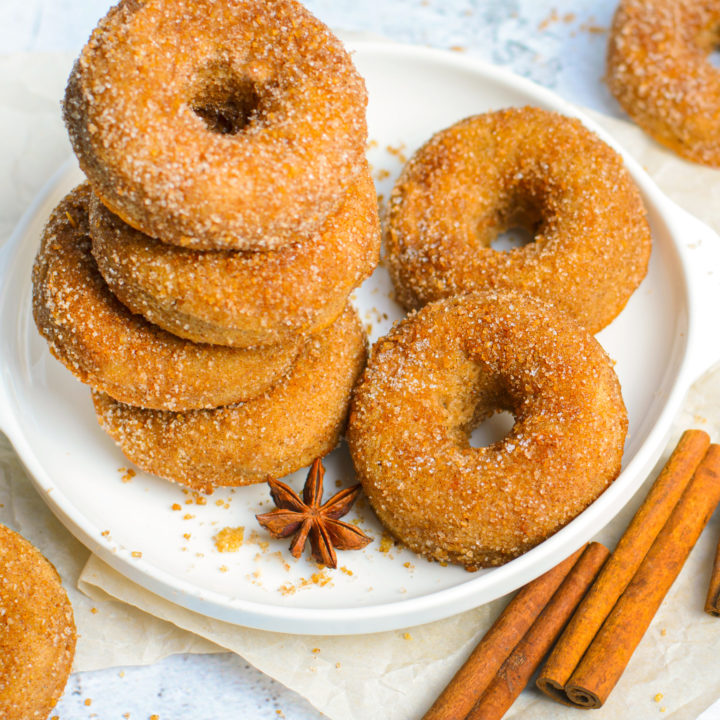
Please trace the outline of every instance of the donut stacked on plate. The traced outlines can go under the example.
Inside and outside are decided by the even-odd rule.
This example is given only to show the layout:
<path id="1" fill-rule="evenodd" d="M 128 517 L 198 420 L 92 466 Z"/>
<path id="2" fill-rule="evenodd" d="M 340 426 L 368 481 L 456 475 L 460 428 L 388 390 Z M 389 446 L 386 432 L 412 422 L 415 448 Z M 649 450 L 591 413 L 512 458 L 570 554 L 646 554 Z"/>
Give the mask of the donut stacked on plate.
<path id="1" fill-rule="evenodd" d="M 33 273 L 35 320 L 55 356 L 91 387 L 99 420 L 131 460 L 155 474 L 199 488 L 257 482 L 295 470 L 333 449 L 342 430 L 351 389 L 366 359 L 366 338 L 348 296 L 376 266 L 380 247 L 376 196 L 366 161 L 365 86 L 338 39 L 296 2 L 247 0 L 151 0 L 142 4 L 123 0 L 100 22 L 74 66 L 66 91 L 64 114 L 72 145 L 89 182 L 73 190 L 56 208 L 46 228 Z"/>

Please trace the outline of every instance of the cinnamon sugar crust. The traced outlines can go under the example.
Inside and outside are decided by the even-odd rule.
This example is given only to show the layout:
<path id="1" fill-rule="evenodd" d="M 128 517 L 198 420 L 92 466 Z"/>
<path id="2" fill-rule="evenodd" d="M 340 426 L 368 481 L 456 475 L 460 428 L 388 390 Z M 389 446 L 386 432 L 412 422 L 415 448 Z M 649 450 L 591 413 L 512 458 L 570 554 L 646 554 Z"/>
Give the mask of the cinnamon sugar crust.
<path id="1" fill-rule="evenodd" d="M 55 569 L 34 546 L 12 530 L 0 524 L 0 717 L 4 720 L 45 720 L 63 693 L 72 665 L 76 642 L 76 631 L 72 608 Z"/>
<path id="2" fill-rule="evenodd" d="M 407 163 L 391 195 L 386 239 L 388 264 L 398 299 L 408 310 L 462 292 L 509 289 L 532 293 L 541 299 L 552 302 L 595 333 L 613 321 L 646 274 L 652 243 L 641 196 L 618 154 L 575 119 L 532 107 L 507 109 L 467 118 L 433 136 Z M 504 253 L 490 246 L 501 232 L 517 226 L 525 228 L 534 240 Z"/>
<path id="3" fill-rule="evenodd" d="M 615 13 L 607 52 L 607 82 L 611 91 L 628 115 L 654 139 L 688 160 L 716 167 L 720 165 L 720 70 L 711 64 L 709 57 L 720 41 L 720 3 L 691 0 L 622 0 Z"/>
<path id="4" fill-rule="evenodd" d="M 379 259 L 380 234 L 376 194 L 367 168 L 353 184 L 338 209 L 328 217 L 316 236 L 271 252 L 201 251 L 175 247 L 153 239 L 134 230 L 115 216 L 96 199 L 91 205 L 90 218 L 94 257 L 111 290 L 124 304 L 150 321 L 177 335 L 198 342 L 208 342 L 242 347 L 293 342 L 297 336 L 317 332 L 333 322 L 344 309 L 349 293 L 372 272 Z"/>
<path id="5" fill-rule="evenodd" d="M 420 555 L 473 568 L 500 565 L 529 550 L 564 526 L 595 500 L 619 474 L 628 419 L 612 363 L 596 340 L 567 315 L 531 296 L 508 291 L 471 294 L 433 302 L 407 316 L 373 346 L 371 358 L 354 394 L 347 436 L 354 466 L 375 512 L 393 535 Z M 483 420 L 498 411 L 510 411 L 516 422 L 505 438 L 487 447 L 470 447 L 469 433 Z"/>
<path id="6" fill-rule="evenodd" d="M 104 204 L 131 226 L 168 243 L 201 249 L 272 249 L 314 234 L 363 167 L 367 132 L 365 114 L 367 98 L 364 84 L 339 40 L 295 0 L 227 0 L 219 3 L 212 0 L 121 0 L 99 23 L 74 66 L 65 94 L 64 119 L 80 165 Z"/>
<path id="7" fill-rule="evenodd" d="M 173 335 L 151 324 L 125 307 L 111 292 L 99 272 L 91 253 L 88 214 L 92 191 L 86 182 L 68 194 L 54 210 L 44 231 L 41 245 L 33 269 L 33 307 L 35 322 L 53 354 L 80 380 L 124 402 L 143 407 L 177 410 L 218 406 L 252 398 L 262 393 L 287 372 L 299 354 L 304 339 L 297 337 L 285 344 L 244 350 L 216 345 L 196 344 Z"/>
<path id="8" fill-rule="evenodd" d="M 267 393 L 250 401 L 210 410 L 199 410 L 177 413 L 140 409 L 114 401 L 106 394 L 94 391 L 93 400 L 100 425 L 108 432 L 129 459 L 147 471 L 169 480 L 203 490 L 219 486 L 246 485 L 285 475 L 309 464 L 314 458 L 325 455 L 335 447 L 345 426 L 351 391 L 364 366 L 367 353 L 366 336 L 356 312 L 349 304 L 338 320 L 323 331 L 309 338 L 292 370 Z"/>

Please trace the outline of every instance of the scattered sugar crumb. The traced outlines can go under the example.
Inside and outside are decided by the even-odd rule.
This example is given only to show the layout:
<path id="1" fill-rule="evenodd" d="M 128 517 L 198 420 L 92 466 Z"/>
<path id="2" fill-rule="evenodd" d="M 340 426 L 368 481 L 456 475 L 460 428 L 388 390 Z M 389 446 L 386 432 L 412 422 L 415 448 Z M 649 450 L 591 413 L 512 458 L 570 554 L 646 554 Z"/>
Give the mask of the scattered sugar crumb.
<path id="1" fill-rule="evenodd" d="M 653 698 L 656 703 L 658 703 L 662 700 L 664 696 L 663 693 L 657 693 Z"/>
<path id="2" fill-rule="evenodd" d="M 140 551 L 133 551 L 132 550 L 131 555 L 133 558 L 141 558 L 142 556 L 142 552 Z"/>
<path id="3" fill-rule="evenodd" d="M 109 530 L 105 530 L 101 532 L 101 536 L 103 537 L 107 537 L 110 535 L 110 531 Z"/>
<path id="4" fill-rule="evenodd" d="M 341 566 L 340 569 L 343 573 L 349 576 L 352 576 L 354 572 L 345 566 Z"/>
<path id="5" fill-rule="evenodd" d="M 383 533 L 380 543 L 379 548 L 379 552 L 385 553 L 389 552 L 393 545 L 393 537 L 386 533 Z"/>
<path id="6" fill-rule="evenodd" d="M 181 505 L 177 503 L 173 503 L 170 508 L 174 511 L 179 511 L 183 508 L 182 507 Z"/>
<path id="7" fill-rule="evenodd" d="M 99 612 L 97 608 L 96 607 L 92 607 L 90 611 L 93 614 L 97 614 Z"/>
<path id="8" fill-rule="evenodd" d="M 90 706 L 92 705 L 92 699 L 90 698 L 86 698 L 84 701 L 84 705 L 89 707 Z"/>
<path id="9" fill-rule="evenodd" d="M 412 637 L 410 633 L 408 632 L 404 632 L 402 636 L 404 640 L 412 640 Z"/>

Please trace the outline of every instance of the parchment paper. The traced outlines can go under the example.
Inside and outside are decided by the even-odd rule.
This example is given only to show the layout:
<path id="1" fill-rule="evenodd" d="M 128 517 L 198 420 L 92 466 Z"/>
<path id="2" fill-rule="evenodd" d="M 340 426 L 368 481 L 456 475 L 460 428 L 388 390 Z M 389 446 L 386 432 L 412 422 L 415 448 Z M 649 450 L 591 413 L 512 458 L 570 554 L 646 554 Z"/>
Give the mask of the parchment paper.
<path id="1" fill-rule="evenodd" d="M 385 720 L 407 720 L 420 717 L 503 607 L 507 599 L 422 627 L 357 637 L 321 637 L 284 635 L 240 628 L 181 609 L 134 584 L 91 555 L 60 526 L 36 494 L 7 441 L 0 439 L 0 521 L 22 532 L 46 554 L 57 567 L 72 599 L 80 635 L 75 670 L 150 662 L 173 652 L 209 652 L 221 646 L 240 654 L 255 666 L 297 691 L 333 720 L 362 720 L 381 716 Z M 693 718 L 720 696 L 720 622 L 702 613 L 708 573 L 720 529 L 718 516 L 708 526 L 606 706 L 592 714 L 595 719 L 671 717 L 678 720 Z M 5 141 L 0 150 L 0 160 L 5 171 L 0 176 L 0 236 L 4 241 L 20 213 L 69 151 L 58 107 L 71 61 L 69 55 L 35 55 L 0 57 L 0 130 Z M 720 232 L 720 172 L 681 161 L 646 138 L 640 130 L 622 121 L 594 115 L 642 163 L 668 195 Z M 708 430 L 716 443 L 720 438 L 720 369 L 695 384 L 676 423 L 668 448 L 673 447 L 682 429 L 693 426 Z M 508 714 L 508 718 L 577 718 L 580 711 L 563 708 L 531 690 L 525 691 Z M 642 489 L 625 510 L 597 537 L 612 547 L 645 493 Z"/>

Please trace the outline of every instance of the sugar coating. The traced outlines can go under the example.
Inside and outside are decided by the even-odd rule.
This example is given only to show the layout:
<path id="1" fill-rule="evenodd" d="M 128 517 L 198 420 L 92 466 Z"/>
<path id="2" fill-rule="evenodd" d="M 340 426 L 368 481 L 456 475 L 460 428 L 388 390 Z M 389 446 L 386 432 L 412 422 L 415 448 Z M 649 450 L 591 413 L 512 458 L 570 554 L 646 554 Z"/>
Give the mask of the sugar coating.
<path id="1" fill-rule="evenodd" d="M 177 335 L 199 342 L 209 342 L 243 347 L 261 344 L 289 342 L 299 334 L 307 335 L 329 325 L 343 311 L 349 293 L 372 272 L 379 259 L 380 233 L 376 197 L 369 171 L 365 170 L 352 185 L 337 211 L 330 214 L 315 237 L 268 252 L 202 251 L 176 247 L 153 239 L 133 229 L 115 216 L 98 201 L 92 203 L 90 212 L 93 253 L 100 270 L 112 291 L 126 305 L 152 322 Z"/>
<path id="2" fill-rule="evenodd" d="M 387 238 L 387 261 L 399 301 L 408 308 L 417 308 L 430 301 L 462 292 L 489 289 L 512 289 L 530 293 L 555 304 L 595 333 L 609 323 L 621 310 L 646 273 L 651 247 L 650 233 L 641 197 L 619 155 L 575 119 L 536 108 L 511 108 L 468 118 L 436 134 L 416 152 L 399 177 L 390 199 Z M 490 243 L 502 232 L 517 225 L 528 229 L 535 241 L 506 252 L 493 249 Z"/>
<path id="3" fill-rule="evenodd" d="M 720 166 L 720 71 L 711 64 L 708 57 L 720 40 L 720 3 L 694 0 L 622 0 L 616 11 L 610 35 L 607 58 L 607 80 L 610 90 L 631 118 L 657 141 L 689 160 L 713 166 Z"/>
<path id="4" fill-rule="evenodd" d="M 216 345 L 200 345 L 175 336 L 153 325 L 129 310 L 112 294 L 99 272 L 91 253 L 87 207 L 93 194 L 87 182 L 68 194 L 54 210 L 47 224 L 33 269 L 33 309 L 36 326 L 48 343 L 51 351 L 80 380 L 121 400 L 137 406 L 173 410 L 214 407 L 252 398 L 264 392 L 288 371 L 299 354 L 304 339 L 298 337 L 286 344 L 244 350 Z"/>
<path id="5" fill-rule="evenodd" d="M 627 415 L 612 363 L 596 340 L 567 315 L 529 295 L 507 291 L 472 294 L 433 302 L 410 314 L 374 345 L 370 360 L 354 395 L 347 435 L 353 463 L 372 506 L 385 526 L 402 542 L 423 556 L 473 567 L 497 566 L 529 550 L 565 525 L 596 499 L 619 473 L 627 427 Z M 482 420 L 503 409 L 516 417 L 512 431 L 501 441 L 487 447 L 470 447 L 469 432 Z"/>
<path id="6" fill-rule="evenodd" d="M 0 717 L 4 720 L 45 720 L 62 694 L 72 666 L 76 641 L 76 631 L 72 609 L 55 568 L 27 540 L 0 523 Z"/>
<path id="7" fill-rule="evenodd" d="M 203 490 L 225 485 L 246 485 L 285 475 L 307 465 L 316 457 L 325 455 L 335 447 L 345 426 L 351 391 L 364 366 L 367 354 L 366 337 L 357 313 L 349 304 L 338 320 L 326 329 L 310 337 L 291 371 L 268 392 L 250 401 L 210 410 L 199 410 L 177 413 L 139 409 L 113 400 L 106 394 L 94 392 L 93 399 L 100 424 L 113 438 L 128 458 L 145 470 L 169 480 Z"/>
<path id="8" fill-rule="evenodd" d="M 80 165 L 105 205 L 131 225 L 164 241 L 193 248 L 273 249 L 313 233 L 338 203 L 354 178 L 363 168 L 367 132 L 365 114 L 367 98 L 364 84 L 339 40 L 295 0 L 172 0 L 121 0 L 99 23 L 74 66 L 65 94 L 64 117 Z M 233 132 L 215 131 L 207 124 L 227 106 L 245 116 L 243 125 Z"/>

